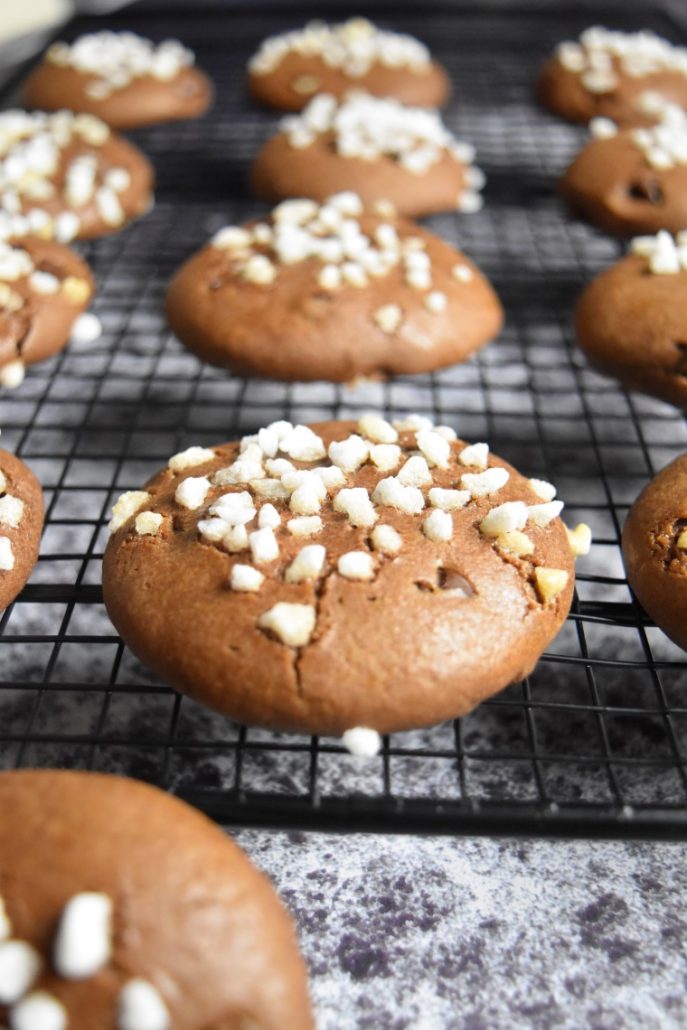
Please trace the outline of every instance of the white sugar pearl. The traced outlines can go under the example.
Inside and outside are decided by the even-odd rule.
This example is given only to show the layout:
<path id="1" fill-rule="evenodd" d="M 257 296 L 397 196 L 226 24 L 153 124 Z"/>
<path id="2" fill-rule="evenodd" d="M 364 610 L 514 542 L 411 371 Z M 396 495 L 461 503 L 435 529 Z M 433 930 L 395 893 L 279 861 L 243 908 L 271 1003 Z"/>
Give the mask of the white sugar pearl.
<path id="1" fill-rule="evenodd" d="M 91 892 L 84 892 L 71 898 L 64 908 L 57 931 L 54 949 L 54 966 L 59 975 L 68 979 L 84 979 L 94 974 L 108 962 L 111 954 L 112 916 L 112 901 L 106 894 Z"/>
<path id="2" fill-rule="evenodd" d="M 375 730 L 364 727 L 355 727 L 344 732 L 341 739 L 344 747 L 354 756 L 364 758 L 370 758 L 376 756 L 379 752 L 381 748 L 381 737 Z"/>
<path id="3" fill-rule="evenodd" d="M 154 986 L 142 978 L 135 978 L 127 982 L 121 989 L 118 1000 L 118 1030 L 167 1030 L 171 1025 L 171 1019 L 163 999 Z"/>

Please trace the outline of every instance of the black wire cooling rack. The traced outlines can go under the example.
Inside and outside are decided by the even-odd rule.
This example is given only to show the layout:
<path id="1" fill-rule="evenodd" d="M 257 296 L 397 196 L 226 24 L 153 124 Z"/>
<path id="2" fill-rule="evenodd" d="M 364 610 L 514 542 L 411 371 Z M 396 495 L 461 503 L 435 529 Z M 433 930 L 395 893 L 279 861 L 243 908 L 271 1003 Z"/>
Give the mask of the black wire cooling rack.
<path id="1" fill-rule="evenodd" d="M 157 205 L 151 214 L 121 234 L 83 248 L 99 280 L 94 309 L 104 326 L 102 339 L 32 368 L 21 388 L 0 398 L 3 444 L 27 460 L 43 482 L 49 507 L 41 558 L 28 586 L 0 619 L 0 767 L 64 766 L 120 772 L 157 782 L 227 823 L 348 830 L 687 837 L 687 660 L 645 617 L 625 584 L 618 541 L 626 510 L 648 478 L 687 446 L 686 422 L 673 408 L 623 390 L 588 370 L 570 335 L 570 306 L 585 282 L 620 253 L 617 243 L 568 217 L 552 193 L 553 184 L 586 135 L 536 109 L 530 89 L 538 63 L 558 40 L 575 36 L 592 20 L 627 29 L 651 27 L 679 41 L 678 27 L 650 5 L 634 13 L 579 8 L 494 10 L 445 7 L 416 16 L 399 12 L 394 25 L 424 37 L 452 74 L 456 93 L 445 117 L 458 136 L 473 142 L 488 179 L 485 210 L 477 215 L 433 217 L 430 226 L 473 256 L 496 284 L 509 318 L 502 337 L 466 364 L 439 373 L 350 389 L 328 384 L 292 385 L 238 379 L 199 363 L 174 340 L 161 314 L 165 285 L 176 266 L 220 226 L 261 212 L 244 185 L 247 164 L 277 122 L 274 114 L 253 109 L 243 91 L 244 63 L 264 34 L 302 23 L 311 11 L 233 12 L 188 4 L 185 10 L 132 8 L 107 21 L 158 38 L 176 34 L 192 47 L 217 85 L 218 103 L 204 120 L 134 134 L 158 169 Z M 582 518 L 594 527 L 593 553 L 579 562 L 576 598 L 569 621 L 533 674 L 456 723 L 387 737 L 379 758 L 361 763 L 344 752 L 336 739 L 270 733 L 234 725 L 168 690 L 134 659 L 115 634 L 102 605 L 100 566 L 109 508 L 120 491 L 138 486 L 174 452 L 192 443 L 214 444 L 282 416 L 302 421 L 353 416 L 373 407 L 393 416 L 413 409 L 455 426 L 462 437 L 488 440 L 494 449 L 528 474 L 555 480 L 572 524 Z M 69 27 L 70 36 L 95 26 L 84 18 Z M 17 102 L 9 88 L 3 106 Z"/>

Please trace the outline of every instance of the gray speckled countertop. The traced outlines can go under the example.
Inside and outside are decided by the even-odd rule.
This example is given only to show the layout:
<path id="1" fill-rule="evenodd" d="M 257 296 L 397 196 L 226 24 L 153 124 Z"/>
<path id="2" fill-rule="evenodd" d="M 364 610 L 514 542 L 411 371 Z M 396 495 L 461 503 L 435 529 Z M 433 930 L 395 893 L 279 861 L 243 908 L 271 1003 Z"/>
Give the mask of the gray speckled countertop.
<path id="1" fill-rule="evenodd" d="M 233 835 L 272 880 L 297 921 L 310 976 L 318 1030 L 376 1027 L 413 1030 L 501 1028 L 675 1028 L 687 1026 L 687 867 L 683 845 L 610 842 L 521 840 L 311 834 L 240 830 Z"/>

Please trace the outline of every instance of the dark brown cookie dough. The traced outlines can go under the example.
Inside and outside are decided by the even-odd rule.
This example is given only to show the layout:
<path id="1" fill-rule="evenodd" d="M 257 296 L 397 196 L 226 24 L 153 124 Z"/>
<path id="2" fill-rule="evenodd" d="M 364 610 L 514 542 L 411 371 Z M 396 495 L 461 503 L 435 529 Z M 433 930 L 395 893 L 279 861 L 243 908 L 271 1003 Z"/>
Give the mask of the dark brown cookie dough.
<path id="1" fill-rule="evenodd" d="M 207 77 L 192 65 L 194 55 L 174 40 L 157 45 L 131 33 L 100 32 L 82 36 L 70 45 L 59 42 L 50 47 L 43 60 L 31 73 L 24 84 L 23 96 L 26 106 L 49 111 L 68 110 L 95 115 L 114 128 L 130 129 L 161 122 L 198 117 L 206 111 L 212 101 L 213 89 Z"/>
<path id="2" fill-rule="evenodd" d="M 180 339 L 203 359 L 246 374 L 285 380 L 353 381 L 356 377 L 420 373 L 462 361 L 499 332 L 503 319 L 501 306 L 491 286 L 472 262 L 432 233 L 390 212 L 383 216 L 370 209 L 365 212 L 356 194 L 339 194 L 322 207 L 309 200 L 283 202 L 267 221 L 239 228 L 227 227 L 178 271 L 170 286 L 166 306 L 169 323 Z"/>
<path id="3" fill-rule="evenodd" d="M 416 108 L 407 108 L 395 101 L 356 93 L 338 103 L 326 93 L 315 97 L 299 116 L 293 115 L 282 120 L 280 131 L 263 146 L 251 169 L 251 186 L 259 197 L 269 200 L 306 196 L 321 201 L 333 193 L 353 189 L 367 204 L 381 199 L 391 201 L 402 214 L 417 217 L 448 210 L 477 211 L 483 203 L 479 191 L 485 183 L 482 171 L 471 164 L 474 154 L 472 147 L 457 140 L 448 132 L 436 113 Z"/>
<path id="4" fill-rule="evenodd" d="M 330 735 L 361 726 L 384 733 L 435 723 L 467 712 L 486 697 L 528 674 L 567 616 L 574 584 L 573 557 L 551 485 L 527 480 L 481 444 L 469 448 L 450 430 L 414 416 L 393 426 L 378 416 L 364 416 L 360 423 L 330 422 L 308 427 L 279 422 L 237 444 L 191 449 L 178 455 L 141 491 L 125 493 L 115 507 L 102 573 L 107 612 L 128 646 L 165 681 L 239 722 Z"/>
<path id="5" fill-rule="evenodd" d="M 22 380 L 24 367 L 49 357 L 65 346 L 78 316 L 86 309 L 93 295 L 94 285 L 90 269 L 72 250 L 56 242 L 27 237 L 0 243 L 0 385 L 17 385 Z"/>
<path id="6" fill-rule="evenodd" d="M 687 52 L 650 33 L 623 33 L 594 28 L 582 34 L 579 42 L 565 42 L 558 47 L 556 55 L 543 65 L 537 84 L 537 95 L 540 102 L 555 114 L 574 122 L 587 122 L 597 116 L 608 117 L 619 125 L 630 126 L 650 124 L 653 118 L 642 108 L 641 96 L 648 92 L 659 95 L 668 101 L 687 108 Z"/>
<path id="7" fill-rule="evenodd" d="M 0 611 L 4 610 L 17 596 L 25 584 L 37 561 L 44 516 L 43 496 L 39 482 L 29 468 L 20 460 L 5 450 L 0 449 Z"/>
<path id="8" fill-rule="evenodd" d="M 662 470 L 644 489 L 631 508 L 623 529 L 622 546 L 628 581 L 644 609 L 655 622 L 676 644 L 687 650 L 687 455 L 683 455 Z"/>
<path id="9" fill-rule="evenodd" d="M 674 140 L 676 147 L 687 147 L 687 125 L 661 123 L 650 128 L 620 130 L 615 135 L 592 140 L 574 160 L 561 180 L 559 186 L 560 192 L 575 213 L 615 235 L 623 236 L 657 232 L 662 228 L 674 233 L 687 226 L 687 165 L 670 154 L 670 139 Z"/>
<path id="10" fill-rule="evenodd" d="M 220 829 L 191 807 L 151 786 L 123 778 L 83 772 L 37 770 L 0 772 L 0 913 L 2 928 L 0 944 L 0 1019 L 13 1027 L 66 1027 L 70 1030 L 260 1030 L 311 1029 L 305 968 L 299 956 L 291 922 L 266 879 Z"/>
<path id="11" fill-rule="evenodd" d="M 353 88 L 361 89 L 375 96 L 396 98 L 406 104 L 424 107 L 438 107 L 446 101 L 450 92 L 450 83 L 444 68 L 432 60 L 426 47 L 411 36 L 381 30 L 365 19 L 356 18 L 339 25 L 311 24 L 302 29 L 266 39 L 250 62 L 248 84 L 251 95 L 259 102 L 283 110 L 300 111 L 314 94 L 325 92 L 340 98 Z"/>
<path id="12" fill-rule="evenodd" d="M 597 277 L 583 292 L 576 309 L 575 322 L 578 341 L 592 365 L 603 373 L 616 377 L 629 388 L 653 395 L 687 410 L 687 271 L 681 264 L 680 255 L 684 253 L 687 265 L 687 248 L 676 246 L 669 234 L 661 232 L 658 237 L 638 238 L 632 245 L 637 249 Z"/>
<path id="13" fill-rule="evenodd" d="M 61 242 L 98 237 L 117 231 L 130 221 L 146 212 L 152 204 L 153 173 L 149 162 L 137 148 L 110 130 L 105 123 L 91 115 L 61 111 L 51 114 L 9 111 L 0 114 L 0 163 L 3 174 L 0 189 L 0 212 L 6 219 L 20 214 L 26 216 L 31 234 Z"/>

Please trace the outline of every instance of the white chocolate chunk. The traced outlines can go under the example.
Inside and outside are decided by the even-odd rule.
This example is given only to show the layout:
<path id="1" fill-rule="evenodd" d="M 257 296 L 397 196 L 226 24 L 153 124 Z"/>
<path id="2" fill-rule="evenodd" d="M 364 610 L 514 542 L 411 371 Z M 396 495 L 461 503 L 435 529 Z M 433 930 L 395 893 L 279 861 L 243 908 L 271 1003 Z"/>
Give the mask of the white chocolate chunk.
<path id="1" fill-rule="evenodd" d="M 248 258 L 243 268 L 243 277 L 246 281 L 259 285 L 269 285 L 275 280 L 277 273 L 275 266 L 265 255 L 259 254 L 254 254 Z"/>
<path id="2" fill-rule="evenodd" d="M 441 291 L 434 290 L 426 295 L 424 302 L 426 309 L 431 313 L 437 314 L 443 312 L 447 306 L 447 295 Z"/>
<path id="3" fill-rule="evenodd" d="M 333 505 L 334 510 L 346 514 L 352 526 L 371 527 L 377 520 L 378 516 L 371 501 L 367 490 L 361 486 L 352 488 L 345 488 L 339 491 L 334 498 Z"/>
<path id="4" fill-rule="evenodd" d="M 399 305 L 391 303 L 382 306 L 373 313 L 373 320 L 378 327 L 385 333 L 389 335 L 393 334 L 400 326 L 403 319 L 403 312 Z"/>
<path id="5" fill-rule="evenodd" d="M 144 511 L 136 516 L 134 525 L 136 533 L 140 536 L 153 536 L 158 534 L 163 521 L 162 514 L 150 511 Z"/>
<path id="6" fill-rule="evenodd" d="M 0 536 L 0 571 L 10 571 L 14 568 L 15 560 L 12 544 L 9 538 L 5 536 Z"/>
<path id="7" fill-rule="evenodd" d="M 474 277 L 473 271 L 466 265 L 457 264 L 453 267 L 452 272 L 453 277 L 460 282 L 466 283 L 471 281 Z"/>
<path id="8" fill-rule="evenodd" d="M 323 529 L 323 522 L 319 515 L 308 516 L 293 518 L 288 521 L 286 527 L 288 532 L 295 536 L 308 536 L 313 535 L 319 532 Z"/>
<path id="9" fill-rule="evenodd" d="M 279 602 L 270 609 L 261 615 L 258 621 L 259 628 L 270 630 L 285 644 L 292 647 L 299 647 L 307 645 L 315 628 L 316 616 L 316 608 L 310 605 Z"/>
<path id="10" fill-rule="evenodd" d="M 526 556 L 534 552 L 534 544 L 524 533 L 519 530 L 511 530 L 500 534 L 496 539 L 499 548 L 520 557 Z"/>
<path id="11" fill-rule="evenodd" d="M 11 1030 L 66 1030 L 68 1023 L 67 1013 L 64 1007 L 56 998 L 44 991 L 36 991 L 25 997 L 12 1008 L 10 1015 L 10 1024 Z"/>
<path id="12" fill-rule="evenodd" d="M 122 988 L 118 996 L 117 1030 L 168 1030 L 171 1026 L 171 1019 L 163 998 L 152 984 L 141 978 L 135 978 L 128 981 Z"/>
<path id="13" fill-rule="evenodd" d="M 466 466 L 486 469 L 488 465 L 489 451 L 488 443 L 475 443 L 464 448 L 459 454 L 459 459 L 462 464 Z"/>
<path id="14" fill-rule="evenodd" d="M 528 521 L 540 527 L 545 527 L 554 519 L 559 516 L 563 508 L 563 502 L 559 501 L 552 501 L 550 502 L 528 506 Z"/>
<path id="15" fill-rule="evenodd" d="M 447 512 L 439 509 L 435 509 L 427 516 L 422 525 L 422 529 L 425 536 L 429 539 L 436 542 L 450 540 L 453 534 L 453 525 L 451 515 Z"/>
<path id="16" fill-rule="evenodd" d="M 7 939 L 11 936 L 12 928 L 11 921 L 7 912 L 4 899 L 0 895 L 0 941 L 3 941 Z"/>
<path id="17" fill-rule="evenodd" d="M 0 496 L 0 524 L 12 528 L 16 528 L 20 525 L 24 512 L 25 506 L 22 500 L 9 494 Z"/>
<path id="18" fill-rule="evenodd" d="M 383 506 L 392 507 L 407 514 L 418 514 L 424 507 L 424 497 L 418 488 L 411 486 L 404 486 L 397 478 L 389 477 L 379 481 L 372 496 L 373 501 Z"/>
<path id="19" fill-rule="evenodd" d="M 491 537 L 498 537 L 502 534 L 510 531 L 523 529 L 526 523 L 528 514 L 527 505 L 520 501 L 511 501 L 500 505 L 489 511 L 480 524 L 479 528 L 483 535 Z"/>
<path id="20" fill-rule="evenodd" d="M 371 448 L 369 456 L 374 465 L 382 471 L 391 471 L 397 467 L 401 459 L 402 452 L 400 447 L 395 444 L 377 444 Z"/>
<path id="21" fill-rule="evenodd" d="M 444 469 L 448 467 L 451 451 L 450 443 L 441 435 L 432 430 L 424 430 L 417 431 L 416 436 L 418 448 L 431 465 Z"/>
<path id="22" fill-rule="evenodd" d="M 569 577 L 568 573 L 564 570 L 537 567 L 534 571 L 535 581 L 538 592 L 543 603 L 549 603 L 554 600 L 566 587 Z"/>
<path id="23" fill-rule="evenodd" d="M 398 433 L 388 421 L 377 415 L 373 414 L 365 414 L 359 420 L 358 425 L 358 429 L 361 435 L 374 443 L 381 444 L 394 444 L 398 438 Z"/>
<path id="24" fill-rule="evenodd" d="M 428 493 L 429 502 L 432 507 L 446 511 L 456 510 L 464 507 L 471 500 L 471 495 L 469 491 L 465 490 L 445 489 L 436 487 L 432 487 Z"/>
<path id="25" fill-rule="evenodd" d="M 38 976 L 42 966 L 42 961 L 36 950 L 26 942 L 21 940 L 8 940 L 0 943 L 0 1004 L 7 1005 L 12 1004 L 26 993 Z"/>
<path id="26" fill-rule="evenodd" d="M 260 428 L 257 435 L 257 443 L 263 454 L 268 458 L 274 458 L 279 448 L 280 439 L 278 433 L 274 430 L 267 428 Z"/>
<path id="27" fill-rule="evenodd" d="M 343 554 L 338 560 L 337 565 L 337 569 L 340 575 L 348 579 L 364 581 L 368 581 L 374 579 L 374 565 L 372 557 L 367 551 L 353 551 Z"/>
<path id="28" fill-rule="evenodd" d="M 248 483 L 265 478 L 265 472 L 261 462 L 241 456 L 229 466 L 218 470 L 213 477 L 213 484 L 221 487 Z"/>
<path id="29" fill-rule="evenodd" d="M 556 495 L 556 487 L 544 480 L 533 478 L 531 478 L 527 481 L 530 487 L 543 501 L 548 502 L 552 501 Z"/>
<path id="30" fill-rule="evenodd" d="M 129 491 L 122 494 L 114 504 L 112 510 L 112 516 L 109 525 L 110 534 L 116 532 L 124 523 L 141 509 L 143 505 L 148 503 L 151 498 L 150 494 L 144 491 Z"/>
<path id="31" fill-rule="evenodd" d="M 176 489 L 175 494 L 175 500 L 177 504 L 189 510 L 195 510 L 203 504 L 211 486 L 209 479 L 205 476 L 195 477 L 191 476 L 183 480 Z"/>
<path id="32" fill-rule="evenodd" d="M 272 500 L 284 500 L 288 498 L 290 492 L 283 484 L 280 479 L 264 478 L 264 479 L 249 480 L 250 485 L 256 494 L 260 497 Z"/>
<path id="33" fill-rule="evenodd" d="M 281 479 L 282 486 L 291 494 L 301 487 L 306 487 L 315 494 L 318 502 L 325 501 L 327 494 L 327 490 L 323 478 L 316 474 L 316 469 L 309 470 L 294 470 L 290 472 L 284 473 Z"/>
<path id="34" fill-rule="evenodd" d="M 227 521 L 218 517 L 208 519 L 199 521 L 197 525 L 198 531 L 201 537 L 211 543 L 219 543 L 225 536 L 231 527 Z"/>
<path id="35" fill-rule="evenodd" d="M 286 570 L 285 577 L 286 582 L 293 583 L 317 579 L 323 568 L 326 555 L 325 547 L 318 544 L 304 546 Z"/>
<path id="36" fill-rule="evenodd" d="M 4 474 L 0 469 L 0 494 L 4 492 L 7 488 L 7 481 Z"/>
<path id="37" fill-rule="evenodd" d="M 252 496 L 248 491 L 240 491 L 223 494 L 212 504 L 209 510 L 210 514 L 219 518 L 231 526 L 245 525 L 255 517 L 256 513 Z"/>
<path id="38" fill-rule="evenodd" d="M 211 245 L 217 248 L 232 250 L 243 250 L 249 247 L 251 243 L 251 235 L 246 229 L 235 226 L 226 226 L 216 232 L 211 241 Z"/>
<path id="39" fill-rule="evenodd" d="M 385 524 L 374 527 L 371 538 L 372 545 L 375 550 L 386 554 L 393 555 L 397 554 L 402 548 L 402 539 L 399 533 L 392 527 Z"/>
<path id="40" fill-rule="evenodd" d="M 50 273 L 37 270 L 31 274 L 29 278 L 30 284 L 33 290 L 43 295 L 55 294 L 59 289 L 60 283 L 58 278 Z"/>
<path id="41" fill-rule="evenodd" d="M 230 585 L 232 590 L 239 592 L 257 592 L 261 587 L 265 577 L 259 570 L 250 565 L 242 564 L 237 564 L 232 567 L 230 578 Z"/>
<path id="42" fill-rule="evenodd" d="M 370 450 L 369 443 L 356 434 L 352 435 L 341 441 L 334 441 L 329 445 L 328 454 L 331 461 L 346 473 L 354 472 L 367 460 Z"/>
<path id="43" fill-rule="evenodd" d="M 249 545 L 248 533 L 245 525 L 237 525 L 230 528 L 222 538 L 222 546 L 230 553 L 237 553 L 242 551 L 248 549 Z"/>
<path id="44" fill-rule="evenodd" d="M 269 527 L 273 529 L 279 526 L 281 522 L 280 516 L 277 510 L 270 502 L 261 507 L 258 516 L 258 524 L 259 528 Z"/>
<path id="45" fill-rule="evenodd" d="M 197 446 L 191 446 L 185 450 L 174 455 L 169 459 L 168 466 L 173 472 L 181 472 L 187 468 L 196 466 L 212 460 L 216 457 L 215 452 L 209 448 Z"/>
<path id="46" fill-rule="evenodd" d="M 432 482 L 433 478 L 425 458 L 419 455 L 413 455 L 407 460 L 398 473 L 396 478 L 403 486 L 420 487 L 428 484 Z"/>
<path id="47" fill-rule="evenodd" d="M 279 555 L 279 547 L 273 529 L 269 527 L 265 527 L 257 530 L 249 534 L 248 540 L 254 562 L 257 564 L 266 563 L 275 560 Z"/>
<path id="48" fill-rule="evenodd" d="M 267 459 L 265 462 L 265 468 L 269 474 L 271 476 L 279 478 L 289 471 L 294 471 L 294 466 L 288 459 L 280 458 L 273 459 Z"/>
<path id="49" fill-rule="evenodd" d="M 433 424 L 430 418 L 415 413 L 411 413 L 402 419 L 393 420 L 393 425 L 397 430 L 402 431 L 429 429 L 433 429 Z"/>
<path id="50" fill-rule="evenodd" d="M 311 484 L 307 483 L 296 488 L 291 495 L 289 506 L 291 511 L 296 515 L 309 515 L 316 514 L 320 511 L 322 500 L 318 491 Z"/>
<path id="51" fill-rule="evenodd" d="M 365 727 L 354 727 L 344 732 L 341 739 L 343 745 L 352 755 L 362 758 L 370 758 L 376 756 L 379 752 L 381 748 L 381 738 L 378 732 L 372 729 Z"/>
<path id="52" fill-rule="evenodd" d="M 325 456 L 326 450 L 322 439 L 308 427 L 304 425 L 297 425 L 280 440 L 280 450 L 296 460 L 310 462 L 318 460 Z"/>
<path id="53" fill-rule="evenodd" d="M 457 439 L 457 435 L 454 429 L 447 425 L 439 425 L 434 427 L 434 432 L 442 437 L 450 443 Z"/>
<path id="54" fill-rule="evenodd" d="M 590 527 L 584 523 L 579 523 L 573 530 L 566 526 L 566 531 L 571 550 L 575 557 L 580 557 L 589 554 L 591 548 L 592 538 L 592 532 Z M 687 531 L 683 531 L 681 536 L 677 542 L 678 547 L 687 547 Z M 681 537 L 684 537 L 684 543 L 680 544 Z"/>
<path id="55" fill-rule="evenodd" d="M 336 465 L 316 467 L 312 470 L 313 474 L 317 475 L 324 485 L 326 491 L 338 489 L 344 485 L 346 480 L 344 472 Z"/>
<path id="56" fill-rule="evenodd" d="M 72 897 L 63 910 L 55 939 L 54 952 L 54 965 L 58 974 L 67 979 L 84 979 L 96 973 L 109 962 L 112 948 L 112 900 L 105 893 L 83 892 Z"/>
<path id="57" fill-rule="evenodd" d="M 9 389 L 16 389 L 23 381 L 25 377 L 25 367 L 21 359 L 16 359 L 4 365 L 0 370 L 0 386 Z"/>
<path id="58" fill-rule="evenodd" d="M 466 473 L 461 476 L 461 485 L 470 492 L 473 497 L 480 497 L 487 496 L 501 489 L 507 482 L 509 478 L 509 474 L 506 469 L 499 467 L 492 467 L 481 473 Z"/>

